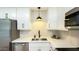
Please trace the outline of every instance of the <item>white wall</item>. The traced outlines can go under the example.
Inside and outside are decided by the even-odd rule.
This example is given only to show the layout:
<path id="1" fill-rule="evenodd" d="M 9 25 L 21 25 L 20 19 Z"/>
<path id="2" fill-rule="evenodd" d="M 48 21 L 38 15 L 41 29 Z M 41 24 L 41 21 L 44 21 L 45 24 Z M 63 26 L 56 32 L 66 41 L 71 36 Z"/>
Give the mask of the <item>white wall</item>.
<path id="1" fill-rule="evenodd" d="M 0 7 L 0 18 L 5 18 L 6 15 L 4 14 L 8 13 L 8 18 L 16 20 L 17 19 L 16 16 L 16 8 L 10 7 Z"/>
<path id="2" fill-rule="evenodd" d="M 63 7 L 65 8 L 65 12 L 67 12 L 72 9 L 76 7 Z"/>

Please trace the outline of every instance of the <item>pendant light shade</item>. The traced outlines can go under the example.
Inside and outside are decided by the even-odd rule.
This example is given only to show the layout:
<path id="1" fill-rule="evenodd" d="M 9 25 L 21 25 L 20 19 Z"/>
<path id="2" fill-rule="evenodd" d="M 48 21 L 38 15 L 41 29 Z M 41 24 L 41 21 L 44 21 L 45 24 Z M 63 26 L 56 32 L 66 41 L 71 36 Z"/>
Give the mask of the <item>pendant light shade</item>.
<path id="1" fill-rule="evenodd" d="M 38 19 L 42 19 L 39 15 L 37 18 Z"/>

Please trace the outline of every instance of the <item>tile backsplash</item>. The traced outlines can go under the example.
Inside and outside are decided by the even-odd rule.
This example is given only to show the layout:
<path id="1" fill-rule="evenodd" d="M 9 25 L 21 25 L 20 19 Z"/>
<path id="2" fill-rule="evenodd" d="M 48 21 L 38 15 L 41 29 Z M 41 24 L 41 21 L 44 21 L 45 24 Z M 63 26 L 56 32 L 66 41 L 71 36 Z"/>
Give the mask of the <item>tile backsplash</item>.
<path id="1" fill-rule="evenodd" d="M 78 44 L 79 39 L 79 35 L 77 34 L 79 34 L 79 30 L 71 30 L 67 31 L 59 31 L 61 37 L 61 41 L 60 39 L 59 42 L 61 44 L 58 44 L 64 47 L 65 46 L 75 47 L 73 46 L 78 47 L 79 47 L 79 42 Z"/>

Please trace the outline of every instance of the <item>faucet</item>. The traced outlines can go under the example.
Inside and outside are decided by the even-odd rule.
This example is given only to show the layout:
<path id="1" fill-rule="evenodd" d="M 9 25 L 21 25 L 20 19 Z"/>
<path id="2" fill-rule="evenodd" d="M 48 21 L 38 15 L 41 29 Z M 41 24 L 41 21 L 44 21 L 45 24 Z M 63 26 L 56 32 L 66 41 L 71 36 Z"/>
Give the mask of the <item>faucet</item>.
<path id="1" fill-rule="evenodd" d="M 40 38 L 41 37 L 40 32 L 40 30 L 38 30 L 38 37 Z"/>

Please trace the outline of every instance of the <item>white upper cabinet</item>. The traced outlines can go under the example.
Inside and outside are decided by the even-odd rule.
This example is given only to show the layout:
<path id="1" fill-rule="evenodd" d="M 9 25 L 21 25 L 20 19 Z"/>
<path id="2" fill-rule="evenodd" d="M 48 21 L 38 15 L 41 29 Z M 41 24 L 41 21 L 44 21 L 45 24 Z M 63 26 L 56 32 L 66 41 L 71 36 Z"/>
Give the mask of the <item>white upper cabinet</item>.
<path id="1" fill-rule="evenodd" d="M 16 19 L 16 8 L 13 8 L 9 7 L 11 8 L 7 7 L 4 7 L 0 8 L 0 18 L 5 18 L 6 16 L 6 12 L 8 14 L 8 18 L 13 19 L 17 20 Z"/>
<path id="2" fill-rule="evenodd" d="M 30 15 L 31 13 L 30 8 L 17 8 L 17 18 L 18 22 L 17 27 L 18 25 L 18 30 L 30 30 L 31 28 L 31 26 Z"/>
<path id="3" fill-rule="evenodd" d="M 51 29 L 55 29 L 56 25 L 55 24 L 57 23 L 55 23 L 57 19 L 57 9 L 55 8 L 48 8 L 48 29 L 53 30 Z"/>
<path id="4" fill-rule="evenodd" d="M 66 29 L 65 29 L 64 25 L 65 15 L 65 9 L 61 7 L 58 8 L 57 6 L 57 8 L 55 7 L 51 8 L 48 8 L 48 30 L 68 30 Z"/>

